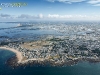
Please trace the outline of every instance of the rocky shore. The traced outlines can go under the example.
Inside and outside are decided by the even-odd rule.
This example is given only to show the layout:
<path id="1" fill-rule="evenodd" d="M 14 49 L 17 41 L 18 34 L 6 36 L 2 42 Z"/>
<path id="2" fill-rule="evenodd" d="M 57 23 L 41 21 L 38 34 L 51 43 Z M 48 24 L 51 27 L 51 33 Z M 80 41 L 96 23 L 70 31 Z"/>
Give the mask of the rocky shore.
<path id="1" fill-rule="evenodd" d="M 75 60 L 67 61 L 60 63 L 55 63 L 54 61 L 46 60 L 42 61 L 36 60 L 31 60 L 25 63 L 18 63 L 18 58 L 15 56 L 17 55 L 13 56 L 14 57 L 10 58 L 6 61 L 6 65 L 12 68 L 13 69 L 20 67 L 23 67 L 24 68 L 28 66 L 32 67 L 33 66 L 37 67 L 40 66 L 44 67 L 48 66 L 53 67 L 58 67 L 71 66 L 75 65 L 80 62 L 84 62 L 85 61 L 91 63 L 100 63 L 100 59 L 96 59 L 84 58 L 80 58 Z"/>

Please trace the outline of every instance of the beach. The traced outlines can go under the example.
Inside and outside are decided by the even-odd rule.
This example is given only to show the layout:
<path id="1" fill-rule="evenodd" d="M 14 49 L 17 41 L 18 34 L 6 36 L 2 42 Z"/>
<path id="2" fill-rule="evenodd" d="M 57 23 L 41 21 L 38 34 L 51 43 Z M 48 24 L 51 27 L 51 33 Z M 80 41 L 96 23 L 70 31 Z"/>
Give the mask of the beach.
<path id="1" fill-rule="evenodd" d="M 16 54 L 18 61 L 18 63 L 21 63 L 23 58 L 23 57 L 21 53 L 21 52 L 18 51 L 12 48 L 4 47 L 0 47 L 0 49 L 8 50 L 14 52 Z"/>
<path id="2" fill-rule="evenodd" d="M 34 60 L 32 61 L 36 60 L 43 61 L 44 59 L 39 58 L 41 59 L 32 58 L 34 59 L 28 59 L 23 61 L 23 58 L 22 53 L 17 50 L 13 49 L 14 48 L 4 47 L 0 47 L 0 49 L 8 50 L 14 52 L 15 53 L 18 60 L 18 63 L 24 63 L 22 64 L 29 62 L 27 61 L 31 61 Z"/>

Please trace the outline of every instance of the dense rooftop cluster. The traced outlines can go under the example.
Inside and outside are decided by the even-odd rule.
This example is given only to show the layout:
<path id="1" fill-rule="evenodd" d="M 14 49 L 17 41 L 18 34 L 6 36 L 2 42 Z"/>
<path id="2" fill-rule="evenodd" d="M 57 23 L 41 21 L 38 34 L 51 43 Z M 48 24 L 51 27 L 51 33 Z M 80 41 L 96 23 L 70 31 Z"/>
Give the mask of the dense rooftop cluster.
<path id="1" fill-rule="evenodd" d="M 40 59 L 53 61 L 57 63 L 60 63 L 72 60 L 75 60 L 81 58 L 86 58 L 95 59 L 99 59 L 100 53 L 100 41 L 96 40 L 86 40 L 80 39 L 76 38 L 78 39 L 73 39 L 73 40 L 67 37 L 55 37 L 51 38 L 48 38 L 44 40 L 41 40 L 41 42 L 44 41 L 49 41 L 49 44 L 45 45 L 39 44 L 38 42 L 38 47 L 39 45 L 43 47 L 39 48 L 36 48 L 30 49 L 22 47 L 22 44 L 24 44 L 24 42 L 22 43 L 10 43 L 6 46 L 12 48 L 13 48 L 21 52 L 24 58 L 24 60 L 31 59 Z M 34 41 L 32 42 L 36 42 L 38 41 Z"/>

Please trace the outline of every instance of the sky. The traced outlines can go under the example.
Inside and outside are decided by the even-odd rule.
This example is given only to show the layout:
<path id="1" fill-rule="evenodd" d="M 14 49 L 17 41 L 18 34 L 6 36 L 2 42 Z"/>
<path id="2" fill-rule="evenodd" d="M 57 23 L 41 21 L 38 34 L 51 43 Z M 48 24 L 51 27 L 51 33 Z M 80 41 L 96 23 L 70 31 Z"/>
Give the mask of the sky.
<path id="1" fill-rule="evenodd" d="M 70 21 L 77 20 L 93 20 L 97 21 L 100 20 L 100 0 L 0 0 L 0 21 L 26 21 L 43 20 L 62 20 L 67 21 L 72 20 Z M 10 4 L 15 4 L 13 3 L 17 4 L 15 3 L 19 4 L 17 3 L 22 3 L 21 6 L 17 7 L 13 5 Z M 25 3 L 27 5 L 22 5 Z"/>

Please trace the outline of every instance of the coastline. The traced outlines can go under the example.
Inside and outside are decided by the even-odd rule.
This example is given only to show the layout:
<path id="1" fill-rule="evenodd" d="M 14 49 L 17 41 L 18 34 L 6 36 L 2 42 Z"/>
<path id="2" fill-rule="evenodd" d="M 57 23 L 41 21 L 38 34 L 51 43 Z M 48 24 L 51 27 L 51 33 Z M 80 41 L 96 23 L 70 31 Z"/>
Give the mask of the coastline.
<path id="1" fill-rule="evenodd" d="M 71 66 L 78 63 L 80 61 L 87 61 L 91 63 L 95 63 L 100 62 L 100 59 L 96 59 L 86 58 L 80 58 L 75 60 L 67 61 L 69 62 L 56 63 L 47 59 L 38 58 L 36 59 L 37 58 L 29 59 L 23 61 L 23 58 L 22 53 L 17 50 L 13 48 L 5 47 L 0 47 L 0 49 L 8 50 L 13 52 L 17 55 L 16 56 L 11 58 L 6 62 L 9 64 L 13 67 L 15 66 L 19 66 L 24 65 L 24 66 L 30 64 L 32 65 L 37 64 L 42 65 L 40 64 L 44 65 L 48 63 L 53 66 L 59 66 L 70 65 Z"/>
<path id="2" fill-rule="evenodd" d="M 15 53 L 18 60 L 17 62 L 23 64 L 27 63 L 29 61 L 36 61 L 34 60 L 40 61 L 44 61 L 44 59 L 40 59 L 39 57 L 39 59 L 33 58 L 34 59 L 29 59 L 22 61 L 23 59 L 22 53 L 17 50 L 13 49 L 15 48 L 4 47 L 0 47 L 0 49 L 8 50 L 14 52 Z"/>
<path id="3" fill-rule="evenodd" d="M 18 63 L 21 63 L 23 58 L 22 54 L 20 54 L 22 53 L 12 48 L 4 47 L 0 47 L 0 49 L 8 50 L 14 52 L 15 53 L 18 60 Z"/>

